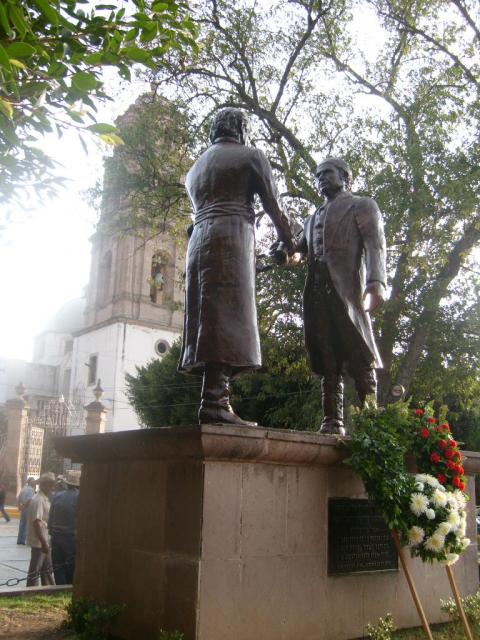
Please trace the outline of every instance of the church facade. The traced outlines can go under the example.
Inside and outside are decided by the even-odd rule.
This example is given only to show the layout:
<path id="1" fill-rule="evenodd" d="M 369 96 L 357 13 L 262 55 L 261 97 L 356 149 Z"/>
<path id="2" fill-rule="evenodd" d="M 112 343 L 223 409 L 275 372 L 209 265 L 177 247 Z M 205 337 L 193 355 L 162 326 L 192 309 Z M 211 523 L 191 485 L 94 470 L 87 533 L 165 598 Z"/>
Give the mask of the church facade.
<path id="1" fill-rule="evenodd" d="M 47 329 L 35 338 L 33 362 L 0 359 L 0 406 L 15 395 L 15 387 L 21 380 L 26 389 L 26 398 L 33 412 L 40 415 L 45 405 L 57 400 L 70 403 L 77 413 L 95 398 L 93 391 L 99 380 L 104 392 L 102 401 L 108 409 L 107 431 L 115 431 L 139 428 L 138 419 L 126 396 L 125 374 L 136 374 L 136 365 L 145 365 L 154 358 L 162 358 L 181 334 L 183 326 L 183 278 L 186 243 L 177 240 L 165 224 L 161 233 L 145 238 L 136 230 L 115 232 L 115 222 L 133 211 L 127 191 L 122 193 L 107 161 L 104 179 L 101 216 L 97 230 L 91 238 L 92 246 L 90 274 L 84 297 L 67 302 L 54 317 Z M 132 123 L 149 98 L 148 94 L 139 99 L 117 122 L 119 126 Z M 130 173 L 137 171 L 135 165 L 115 150 L 114 158 L 124 163 Z M 176 180 L 181 183 L 181 175 Z"/>

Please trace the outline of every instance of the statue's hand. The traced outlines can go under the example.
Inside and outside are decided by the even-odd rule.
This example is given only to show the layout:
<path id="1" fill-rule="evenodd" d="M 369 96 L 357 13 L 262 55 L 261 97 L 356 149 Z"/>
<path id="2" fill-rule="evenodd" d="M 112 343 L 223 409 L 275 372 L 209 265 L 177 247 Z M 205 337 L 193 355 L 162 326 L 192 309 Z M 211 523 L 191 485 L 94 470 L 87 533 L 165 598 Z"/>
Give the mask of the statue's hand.
<path id="1" fill-rule="evenodd" d="M 269 256 L 273 258 L 273 259 L 277 265 L 281 266 L 286 264 L 288 259 L 288 254 L 285 247 L 284 243 L 278 240 L 271 245 L 269 249 Z"/>
<path id="2" fill-rule="evenodd" d="M 364 301 L 367 300 L 367 305 L 365 308 L 366 311 L 372 314 L 374 313 L 382 306 L 386 299 L 386 290 L 382 282 L 375 281 L 370 283 L 366 286 L 363 298 Z"/>

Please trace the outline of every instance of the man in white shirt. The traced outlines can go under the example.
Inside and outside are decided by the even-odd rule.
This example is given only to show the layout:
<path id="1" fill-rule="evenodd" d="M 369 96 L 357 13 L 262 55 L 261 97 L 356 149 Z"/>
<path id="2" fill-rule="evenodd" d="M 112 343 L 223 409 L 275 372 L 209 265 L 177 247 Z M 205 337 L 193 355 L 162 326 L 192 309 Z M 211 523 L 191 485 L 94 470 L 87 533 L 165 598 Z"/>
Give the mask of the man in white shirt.
<path id="1" fill-rule="evenodd" d="M 39 479 L 39 491 L 32 499 L 28 508 L 27 523 L 27 545 L 31 547 L 31 558 L 28 573 L 27 586 L 38 586 L 39 578 L 42 585 L 53 585 L 54 583 L 52 572 L 51 554 L 48 537 L 48 520 L 50 508 L 49 496 L 55 487 L 56 479 L 54 473 L 43 473 Z"/>
<path id="2" fill-rule="evenodd" d="M 28 508 L 32 498 L 34 497 L 36 484 L 35 478 L 29 476 L 27 482 L 18 495 L 17 500 L 18 507 L 21 513 L 19 528 L 17 539 L 17 544 L 22 545 L 26 545 L 27 520 Z"/>

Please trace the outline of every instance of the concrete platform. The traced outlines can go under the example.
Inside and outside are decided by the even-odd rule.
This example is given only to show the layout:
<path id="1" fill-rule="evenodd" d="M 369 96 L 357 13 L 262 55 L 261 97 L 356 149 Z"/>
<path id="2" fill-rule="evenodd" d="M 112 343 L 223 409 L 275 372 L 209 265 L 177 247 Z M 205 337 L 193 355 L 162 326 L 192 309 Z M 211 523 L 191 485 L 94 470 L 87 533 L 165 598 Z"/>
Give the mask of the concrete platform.
<path id="1" fill-rule="evenodd" d="M 366 625 L 391 611 L 398 627 L 418 626 L 418 620 L 403 573 L 395 570 L 337 575 L 328 574 L 328 506 L 330 498 L 366 498 L 362 482 L 343 461 L 348 451 L 335 438 L 314 433 L 256 428 L 206 425 L 112 433 L 56 439 L 57 452 L 83 465 L 79 507 L 77 563 L 73 594 L 127 605 L 114 634 L 129 640 L 157 640 L 159 628 L 181 631 L 187 640 L 346 640 L 363 636 Z M 429 622 L 441 622 L 440 599 L 452 597 L 444 568 L 422 564 L 418 559 L 409 561 Z M 461 594 L 474 593 L 478 588 L 477 549 L 472 545 L 454 568 Z M 467 453 L 466 469 L 470 494 L 468 536 L 475 541 L 474 492 L 473 475 L 480 470 L 480 454 Z"/>

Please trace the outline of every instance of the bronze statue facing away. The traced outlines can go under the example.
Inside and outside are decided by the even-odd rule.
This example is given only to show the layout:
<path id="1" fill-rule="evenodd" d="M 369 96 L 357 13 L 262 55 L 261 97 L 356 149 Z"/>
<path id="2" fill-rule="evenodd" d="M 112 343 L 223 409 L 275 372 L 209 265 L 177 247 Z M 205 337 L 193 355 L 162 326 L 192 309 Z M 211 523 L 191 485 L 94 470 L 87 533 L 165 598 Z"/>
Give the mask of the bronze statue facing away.
<path id="1" fill-rule="evenodd" d="M 187 251 L 186 266 L 185 318 L 182 349 L 178 370 L 204 376 L 199 417 L 199 423 L 226 423 L 236 425 L 254 424 L 243 421 L 234 413 L 229 401 L 229 379 L 237 374 L 257 368 L 261 365 L 261 358 L 255 300 L 255 277 L 254 196 L 258 193 L 264 209 L 271 219 L 277 231 L 279 239 L 284 242 L 290 254 L 293 249 L 292 235 L 287 220 L 278 203 L 276 190 L 270 165 L 264 154 L 260 150 L 246 146 L 247 120 L 243 112 L 233 108 L 224 108 L 215 115 L 210 133 L 211 145 L 194 164 L 186 177 L 186 188 L 194 209 L 194 224 Z"/>
<path id="2" fill-rule="evenodd" d="M 350 167 L 340 158 L 327 158 L 316 169 L 316 184 L 326 200 L 307 221 L 295 251 L 307 261 L 308 269 L 304 292 L 303 310 L 305 342 L 310 366 L 313 372 L 322 378 L 322 403 L 324 415 L 320 433 L 344 435 L 343 404 L 343 376 L 346 372 L 354 379 L 361 406 L 368 396 L 376 396 L 376 380 L 375 369 L 383 366 L 374 341 L 369 313 L 375 312 L 385 300 L 386 268 L 385 262 L 386 250 L 382 218 L 377 205 L 371 198 L 355 196 L 349 190 L 352 177 Z M 279 256 L 276 243 L 272 247 L 272 255 Z M 365 299 L 369 302 L 368 308 L 364 309 Z"/>

